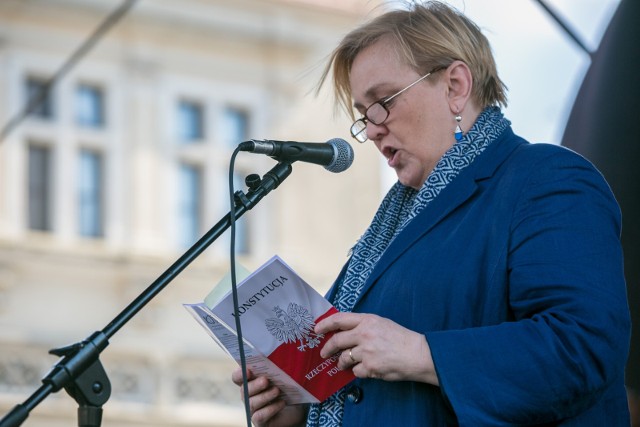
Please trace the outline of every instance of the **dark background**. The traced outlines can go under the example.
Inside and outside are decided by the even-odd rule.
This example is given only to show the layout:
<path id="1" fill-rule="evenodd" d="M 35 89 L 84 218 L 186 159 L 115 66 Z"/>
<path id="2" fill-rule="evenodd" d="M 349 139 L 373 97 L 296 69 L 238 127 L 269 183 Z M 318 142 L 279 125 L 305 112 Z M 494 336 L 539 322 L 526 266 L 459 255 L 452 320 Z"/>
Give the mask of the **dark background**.
<path id="1" fill-rule="evenodd" d="M 640 0 L 622 0 L 619 5 L 603 37 L 578 94 L 563 136 L 562 144 L 588 158 L 603 174 L 612 188 L 622 210 L 622 243 L 625 256 L 625 273 L 633 327 L 632 331 L 631 348 L 626 374 L 626 383 L 636 396 L 640 391 L 640 334 L 638 330 L 640 322 L 640 134 L 638 129 L 640 122 Z"/>

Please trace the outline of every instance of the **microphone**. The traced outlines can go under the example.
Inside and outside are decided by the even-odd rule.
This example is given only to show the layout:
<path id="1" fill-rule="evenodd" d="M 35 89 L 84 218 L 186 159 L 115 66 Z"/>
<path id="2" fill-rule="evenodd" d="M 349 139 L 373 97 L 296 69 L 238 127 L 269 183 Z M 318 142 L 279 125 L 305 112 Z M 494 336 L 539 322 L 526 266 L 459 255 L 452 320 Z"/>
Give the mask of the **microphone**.
<path id="1" fill-rule="evenodd" d="M 251 140 L 240 143 L 238 147 L 240 151 L 244 151 L 261 154 L 265 154 L 273 158 L 277 161 L 291 163 L 298 161 L 312 163 L 324 166 L 326 170 L 336 173 L 344 171 L 350 167 L 354 158 L 354 153 L 352 147 L 343 139 L 339 138 L 335 138 L 323 143 L 306 143 L 291 141 L 257 140 Z"/>

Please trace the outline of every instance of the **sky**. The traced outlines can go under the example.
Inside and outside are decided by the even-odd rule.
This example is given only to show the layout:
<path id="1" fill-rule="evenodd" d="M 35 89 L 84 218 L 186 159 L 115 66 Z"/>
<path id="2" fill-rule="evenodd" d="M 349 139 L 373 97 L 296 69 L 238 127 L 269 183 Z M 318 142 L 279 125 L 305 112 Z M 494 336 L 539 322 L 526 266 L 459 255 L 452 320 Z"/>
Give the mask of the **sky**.
<path id="1" fill-rule="evenodd" d="M 498 72 L 508 88 L 509 105 L 504 114 L 512 121 L 515 131 L 532 142 L 547 142 L 557 144 L 561 142 L 563 131 L 577 93 L 590 63 L 590 58 L 545 11 L 536 0 L 449 0 L 446 2 L 461 10 L 479 25 L 491 43 L 498 66 Z M 553 8 L 591 50 L 595 51 L 619 0 L 547 0 L 546 4 Z"/>
<path id="2" fill-rule="evenodd" d="M 515 132 L 531 142 L 561 143 L 563 132 L 576 96 L 590 63 L 589 55 L 581 49 L 535 0 L 446 0 L 445 2 L 463 12 L 479 26 L 490 42 L 496 59 L 499 75 L 508 88 L 508 107 L 503 110 Z M 620 0 L 546 0 L 546 4 L 555 11 L 591 51 L 595 51 Z M 395 182 L 395 174 L 391 171 L 387 179 Z"/>

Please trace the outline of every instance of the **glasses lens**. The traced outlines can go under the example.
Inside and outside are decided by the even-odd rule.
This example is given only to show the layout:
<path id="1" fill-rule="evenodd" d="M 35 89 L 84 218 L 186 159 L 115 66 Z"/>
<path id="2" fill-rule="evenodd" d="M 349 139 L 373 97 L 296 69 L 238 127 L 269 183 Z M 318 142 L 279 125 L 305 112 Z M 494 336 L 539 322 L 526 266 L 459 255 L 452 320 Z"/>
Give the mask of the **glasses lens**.
<path id="1" fill-rule="evenodd" d="M 354 137 L 362 132 L 366 129 L 366 124 L 363 119 L 358 119 L 360 120 L 355 121 L 351 127 L 351 133 Z"/>
<path id="2" fill-rule="evenodd" d="M 362 143 L 366 142 L 368 138 L 366 134 L 366 131 L 362 130 L 359 134 L 358 133 L 355 137 L 358 142 Z"/>
<path id="3" fill-rule="evenodd" d="M 351 135 L 357 140 L 361 143 L 365 142 L 367 140 L 366 129 L 366 124 L 362 118 L 354 122 L 350 129 Z"/>
<path id="4" fill-rule="evenodd" d="M 378 101 L 369 107 L 366 112 L 366 116 L 369 121 L 376 125 L 382 124 L 387 118 L 389 113 L 385 107 L 384 107 L 380 101 Z"/>

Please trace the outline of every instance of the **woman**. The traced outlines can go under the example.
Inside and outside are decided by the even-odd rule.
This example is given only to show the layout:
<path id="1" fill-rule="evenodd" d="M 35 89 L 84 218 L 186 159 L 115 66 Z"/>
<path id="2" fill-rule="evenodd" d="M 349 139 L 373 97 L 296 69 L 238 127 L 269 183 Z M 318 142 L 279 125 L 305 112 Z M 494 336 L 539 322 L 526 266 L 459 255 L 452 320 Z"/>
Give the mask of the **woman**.
<path id="1" fill-rule="evenodd" d="M 630 323 L 622 268 L 619 209 L 603 177 L 585 159 L 561 147 L 529 143 L 514 134 L 498 106 L 506 104 L 505 89 L 497 74 L 488 42 L 474 23 L 444 4 L 432 2 L 403 11 L 390 11 L 348 34 L 335 51 L 330 61 L 337 97 L 350 111 L 351 103 L 361 116 L 350 130 L 359 142 L 371 140 L 398 175 L 398 183 L 390 190 L 327 297 L 341 312 L 317 323 L 316 333 L 337 332 L 322 348 L 323 358 L 340 352 L 339 368 L 352 370 L 358 379 L 322 403 L 310 407 L 286 406 L 265 378 L 251 376 L 249 390 L 253 421 L 259 425 L 367 426 L 444 425 L 630 425 L 623 376 L 629 341 Z M 233 373 L 233 381 L 241 384 L 240 370 Z"/>

